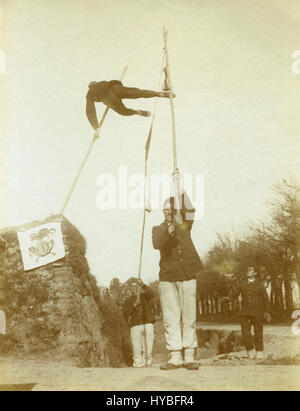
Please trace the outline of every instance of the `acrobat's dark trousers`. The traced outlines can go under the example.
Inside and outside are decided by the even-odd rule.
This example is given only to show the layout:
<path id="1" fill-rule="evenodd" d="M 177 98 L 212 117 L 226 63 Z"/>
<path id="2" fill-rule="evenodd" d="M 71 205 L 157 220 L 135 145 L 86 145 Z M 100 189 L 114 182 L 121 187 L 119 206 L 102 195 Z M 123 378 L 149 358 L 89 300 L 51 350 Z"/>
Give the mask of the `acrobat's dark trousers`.
<path id="1" fill-rule="evenodd" d="M 144 90 L 137 88 L 130 87 L 126 87 L 122 85 L 115 85 L 111 87 L 109 92 L 111 92 L 121 99 L 130 99 L 147 98 L 159 97 L 159 92 L 151 90 Z"/>
<path id="2" fill-rule="evenodd" d="M 115 85 L 110 87 L 109 91 L 102 102 L 118 113 L 125 116 L 129 116 L 137 114 L 137 110 L 132 109 L 128 108 L 123 104 L 122 99 L 129 99 L 148 98 L 159 97 L 159 92 L 154 91 L 150 90 L 142 90 L 137 88 L 125 87 L 122 85 Z"/>
<path id="3" fill-rule="evenodd" d="M 253 338 L 251 332 L 251 328 L 253 324 L 254 328 L 254 343 L 256 351 L 264 351 L 263 332 L 263 316 L 242 316 L 241 319 L 241 325 L 243 340 L 246 350 L 250 351 L 254 348 L 253 343 Z"/>

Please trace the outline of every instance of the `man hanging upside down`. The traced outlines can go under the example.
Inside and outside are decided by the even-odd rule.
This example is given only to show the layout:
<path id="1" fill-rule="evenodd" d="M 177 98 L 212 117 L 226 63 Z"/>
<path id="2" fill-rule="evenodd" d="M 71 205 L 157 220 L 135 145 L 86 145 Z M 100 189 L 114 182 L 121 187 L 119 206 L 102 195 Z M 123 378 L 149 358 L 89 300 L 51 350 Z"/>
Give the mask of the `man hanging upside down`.
<path id="1" fill-rule="evenodd" d="M 117 80 L 113 80 L 111 81 L 91 82 L 89 85 L 89 90 L 86 97 L 87 102 L 86 107 L 86 114 L 89 121 L 95 131 L 95 136 L 99 136 L 99 124 L 95 106 L 95 102 L 103 102 L 105 105 L 119 114 L 125 116 L 139 115 L 141 116 L 148 117 L 152 114 L 149 111 L 139 110 L 128 108 L 123 104 L 122 99 L 129 99 L 146 98 L 161 97 L 170 98 L 170 91 L 162 91 L 142 90 L 137 88 L 127 87 L 123 86 L 122 82 Z M 176 97 L 174 93 L 172 97 Z"/>

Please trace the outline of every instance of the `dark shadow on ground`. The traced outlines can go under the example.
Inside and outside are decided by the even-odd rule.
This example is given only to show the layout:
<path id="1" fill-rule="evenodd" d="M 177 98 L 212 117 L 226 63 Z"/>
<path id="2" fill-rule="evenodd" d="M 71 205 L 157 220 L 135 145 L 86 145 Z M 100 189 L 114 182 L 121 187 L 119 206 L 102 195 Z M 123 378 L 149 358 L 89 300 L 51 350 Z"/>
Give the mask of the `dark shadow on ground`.
<path id="1" fill-rule="evenodd" d="M 32 391 L 33 389 L 37 384 L 38 383 L 33 383 L 31 384 L 16 384 L 0 385 L 0 392 L 11 392 L 15 391 L 19 392 Z"/>

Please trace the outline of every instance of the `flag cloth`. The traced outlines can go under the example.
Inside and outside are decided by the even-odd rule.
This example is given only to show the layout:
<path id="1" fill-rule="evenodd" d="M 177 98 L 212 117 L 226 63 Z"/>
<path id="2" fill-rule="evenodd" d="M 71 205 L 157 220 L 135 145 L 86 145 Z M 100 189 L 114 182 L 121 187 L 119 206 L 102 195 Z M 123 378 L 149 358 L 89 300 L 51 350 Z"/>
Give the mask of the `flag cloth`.
<path id="1" fill-rule="evenodd" d="M 64 247 L 61 229 L 61 224 L 59 223 L 52 222 L 17 233 L 21 251 L 25 271 L 33 269 L 53 262 L 65 257 L 65 247 Z"/>
<path id="2" fill-rule="evenodd" d="M 145 147 L 146 154 L 146 158 L 148 158 L 148 155 L 150 147 L 152 135 L 153 126 L 154 120 L 154 115 L 152 121 L 148 136 L 147 141 Z"/>

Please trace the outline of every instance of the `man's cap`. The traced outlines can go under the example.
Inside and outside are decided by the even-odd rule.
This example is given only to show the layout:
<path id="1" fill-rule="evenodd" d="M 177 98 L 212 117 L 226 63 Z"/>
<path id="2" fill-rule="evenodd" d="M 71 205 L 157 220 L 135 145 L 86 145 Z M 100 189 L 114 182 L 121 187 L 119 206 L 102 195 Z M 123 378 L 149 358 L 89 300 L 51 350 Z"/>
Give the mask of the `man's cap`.
<path id="1" fill-rule="evenodd" d="M 139 278 L 133 277 L 129 278 L 126 282 L 126 284 L 130 285 L 134 282 L 137 282 L 137 284 L 139 280 L 137 279 Z"/>
<path id="2" fill-rule="evenodd" d="M 247 273 L 247 277 L 257 276 L 257 272 L 256 274 L 254 267 L 249 267 Z"/>

